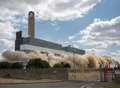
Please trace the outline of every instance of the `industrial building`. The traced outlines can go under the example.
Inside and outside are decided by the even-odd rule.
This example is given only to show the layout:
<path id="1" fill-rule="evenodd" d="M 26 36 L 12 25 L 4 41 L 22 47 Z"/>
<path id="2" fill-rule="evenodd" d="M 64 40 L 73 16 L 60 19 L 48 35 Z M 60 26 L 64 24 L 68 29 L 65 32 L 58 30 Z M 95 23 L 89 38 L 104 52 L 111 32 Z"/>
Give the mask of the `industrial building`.
<path id="1" fill-rule="evenodd" d="M 85 54 L 85 50 L 83 50 L 69 46 L 64 47 L 60 44 L 59 44 L 52 42 L 48 41 L 35 38 L 35 13 L 31 11 L 28 13 L 28 37 L 22 37 L 22 31 L 16 32 L 15 48 L 15 50 L 28 52 L 35 51 L 40 51 L 42 53 L 47 53 L 51 52 L 57 54 L 73 53 L 79 54 L 81 55 Z"/>

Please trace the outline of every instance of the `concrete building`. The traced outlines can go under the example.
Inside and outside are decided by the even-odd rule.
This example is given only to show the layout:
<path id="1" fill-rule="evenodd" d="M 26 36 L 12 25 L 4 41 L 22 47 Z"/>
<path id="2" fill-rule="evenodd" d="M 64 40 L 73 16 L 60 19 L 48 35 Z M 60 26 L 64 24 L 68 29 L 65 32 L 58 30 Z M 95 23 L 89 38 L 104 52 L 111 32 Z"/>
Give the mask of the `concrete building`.
<path id="1" fill-rule="evenodd" d="M 34 24 L 35 26 L 34 22 L 35 24 L 34 20 L 35 22 L 34 12 L 30 11 L 28 15 L 28 37 L 24 38 L 26 37 L 22 37 L 22 32 L 20 31 L 16 33 L 15 48 L 15 50 L 19 50 L 27 52 L 34 51 L 38 51 L 42 52 L 47 53 L 51 52 L 57 54 L 73 53 L 84 55 L 82 54 L 85 54 L 85 50 L 78 49 L 70 46 L 64 47 L 60 44 L 59 44 L 52 42 L 44 40 L 38 39 L 34 37 L 35 35 L 35 29 Z"/>

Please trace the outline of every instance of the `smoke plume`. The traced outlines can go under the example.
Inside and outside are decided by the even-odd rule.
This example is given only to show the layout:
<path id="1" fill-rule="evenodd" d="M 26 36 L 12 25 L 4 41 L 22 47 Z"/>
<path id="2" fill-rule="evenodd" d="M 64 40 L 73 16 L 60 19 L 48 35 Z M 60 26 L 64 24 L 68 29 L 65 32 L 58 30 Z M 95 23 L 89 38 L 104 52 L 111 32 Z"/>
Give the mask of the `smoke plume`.
<path id="1" fill-rule="evenodd" d="M 99 68 L 99 65 L 102 64 L 104 65 L 109 64 L 112 66 L 115 65 L 115 61 L 110 57 L 106 56 L 101 56 L 93 54 L 86 55 L 70 54 L 71 53 L 67 54 L 61 54 L 57 55 L 53 53 L 49 53 L 45 52 L 47 53 L 35 52 L 34 51 L 32 52 L 27 53 L 20 51 L 6 51 L 2 53 L 2 55 L 5 59 L 6 60 L 11 62 L 18 61 L 27 61 L 31 59 L 41 59 L 46 61 L 52 66 L 57 63 L 61 63 L 62 62 L 70 64 L 71 68 L 81 69 L 92 68 L 97 68 L 95 69 Z"/>

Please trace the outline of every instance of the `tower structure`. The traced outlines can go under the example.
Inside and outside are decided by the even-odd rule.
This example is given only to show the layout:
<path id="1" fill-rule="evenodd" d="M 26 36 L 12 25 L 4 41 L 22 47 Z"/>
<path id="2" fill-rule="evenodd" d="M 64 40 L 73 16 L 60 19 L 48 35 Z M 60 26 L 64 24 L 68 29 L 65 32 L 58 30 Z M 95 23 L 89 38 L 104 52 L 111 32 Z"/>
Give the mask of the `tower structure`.
<path id="1" fill-rule="evenodd" d="M 15 46 L 15 50 L 20 50 L 20 45 L 22 42 L 22 31 L 18 31 L 17 33 L 16 31 L 16 35 Z"/>
<path id="2" fill-rule="evenodd" d="M 34 38 L 35 34 L 35 15 L 33 11 L 30 11 L 28 14 L 28 37 L 33 38 Z"/>

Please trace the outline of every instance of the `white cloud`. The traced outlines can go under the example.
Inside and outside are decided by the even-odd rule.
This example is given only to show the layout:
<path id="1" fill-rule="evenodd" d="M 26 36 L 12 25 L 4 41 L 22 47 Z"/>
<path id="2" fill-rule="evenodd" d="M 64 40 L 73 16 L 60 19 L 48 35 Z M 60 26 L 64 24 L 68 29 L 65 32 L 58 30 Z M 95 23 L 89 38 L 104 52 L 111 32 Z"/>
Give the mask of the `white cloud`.
<path id="1" fill-rule="evenodd" d="M 13 44 L 14 46 L 14 41 L 12 40 L 4 39 L 0 39 L 0 47 L 1 45 L 0 49 L 0 53 L 1 53 L 7 50 L 13 50 L 14 48 Z"/>
<path id="2" fill-rule="evenodd" d="M 92 51 L 91 46 L 97 53 L 99 50 L 103 53 L 110 54 L 108 55 L 113 55 L 114 52 L 116 55 L 116 56 L 120 54 L 120 53 L 117 52 L 120 50 L 120 16 L 117 17 L 116 17 L 110 20 L 106 21 L 101 20 L 99 19 L 95 19 L 93 23 L 89 24 L 86 28 L 81 31 L 80 32 L 79 34 L 77 33 L 73 35 L 72 34 L 72 38 L 71 41 L 75 41 L 79 44 L 83 44 L 88 47 L 89 47 L 91 48 L 86 48 L 89 50 L 91 49 Z M 79 40 L 75 40 L 79 37 L 80 37 Z M 69 37 L 68 39 L 70 39 Z"/>
<path id="3" fill-rule="evenodd" d="M 71 40 L 75 38 L 74 36 L 69 36 L 68 39 Z"/>
<path id="4" fill-rule="evenodd" d="M 0 22 L 0 53 L 6 50 L 12 49 L 13 51 L 14 47 L 14 43 L 15 35 L 15 31 L 18 30 L 14 28 L 12 23 L 8 21 L 9 22 Z"/>
<path id="5" fill-rule="evenodd" d="M 14 39 L 15 36 L 13 34 L 17 29 L 14 28 L 12 23 L 8 21 L 9 22 L 0 22 L 0 39 Z"/>
<path id="6" fill-rule="evenodd" d="M 35 11 L 36 15 L 36 17 L 41 19 L 44 20 L 60 20 L 62 21 L 69 20 L 82 17 L 86 14 L 97 5 L 100 1 L 101 0 L 0 0 L 0 34 L 0 52 L 1 52 L 7 49 L 13 49 L 14 45 L 15 33 L 15 31 L 19 29 L 17 27 L 21 24 L 17 24 L 20 22 L 27 23 L 27 19 L 28 11 L 32 10 Z M 57 24 L 53 24 L 54 27 Z M 59 28 L 55 29 L 58 30 L 59 30 Z"/>
<path id="7" fill-rule="evenodd" d="M 36 12 L 37 16 L 44 20 L 68 20 L 76 18 L 82 17 L 86 14 L 98 4 L 101 0 L 33 0 L 35 1 L 31 0 L 0 0 L 0 9 L 2 12 L 1 16 L 4 16 L 9 18 L 10 17 L 14 15 L 26 14 L 29 10 L 32 10 Z"/>
<path id="8" fill-rule="evenodd" d="M 120 16 L 119 16 L 114 18 L 109 21 L 100 21 L 96 22 L 96 21 L 91 24 L 82 31 L 80 32 L 83 36 L 82 35 L 82 39 L 94 41 L 102 41 L 110 44 L 111 43 L 117 42 L 115 43 L 120 42 L 119 39 L 120 41 Z"/>

